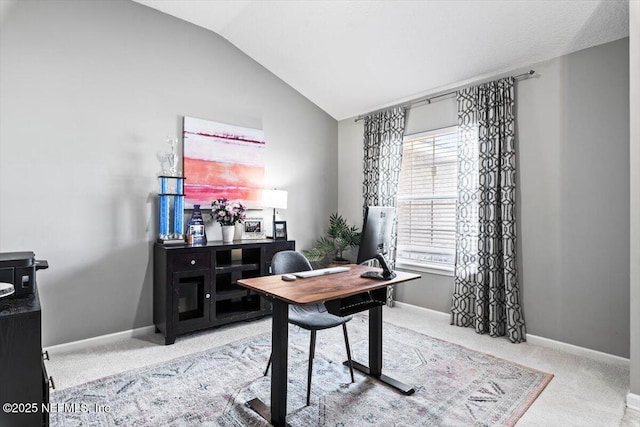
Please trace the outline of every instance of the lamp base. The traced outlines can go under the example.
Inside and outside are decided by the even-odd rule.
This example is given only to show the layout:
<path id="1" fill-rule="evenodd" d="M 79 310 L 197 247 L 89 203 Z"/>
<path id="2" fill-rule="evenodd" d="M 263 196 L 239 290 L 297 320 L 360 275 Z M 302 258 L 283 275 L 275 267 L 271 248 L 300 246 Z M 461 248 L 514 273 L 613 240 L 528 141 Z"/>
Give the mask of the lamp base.
<path id="1" fill-rule="evenodd" d="M 276 214 L 276 210 L 274 207 L 273 211 L 272 220 L 272 230 L 271 236 L 266 236 L 267 239 L 269 239 L 273 240 L 275 237 L 275 228 Z"/>

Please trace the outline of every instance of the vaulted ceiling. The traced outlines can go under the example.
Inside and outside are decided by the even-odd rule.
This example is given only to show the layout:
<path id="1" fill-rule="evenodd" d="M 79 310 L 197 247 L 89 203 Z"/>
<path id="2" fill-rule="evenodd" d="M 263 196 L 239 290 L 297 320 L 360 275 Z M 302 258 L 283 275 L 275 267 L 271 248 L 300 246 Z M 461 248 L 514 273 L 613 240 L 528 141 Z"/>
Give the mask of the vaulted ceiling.
<path id="1" fill-rule="evenodd" d="M 338 120 L 451 87 L 470 80 L 514 70 L 551 58 L 629 36 L 628 0 L 512 0 L 338 1 L 269 1 L 145 0 L 133 0 L 213 31 L 226 39 Z"/>

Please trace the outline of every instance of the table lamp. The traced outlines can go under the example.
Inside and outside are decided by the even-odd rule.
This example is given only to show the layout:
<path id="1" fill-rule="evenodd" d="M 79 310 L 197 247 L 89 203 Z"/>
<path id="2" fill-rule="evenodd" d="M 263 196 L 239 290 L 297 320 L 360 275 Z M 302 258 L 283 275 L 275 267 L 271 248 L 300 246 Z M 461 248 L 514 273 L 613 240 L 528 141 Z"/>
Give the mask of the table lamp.
<path id="1" fill-rule="evenodd" d="M 283 190 L 269 189 L 263 189 L 262 196 L 262 206 L 265 208 L 273 208 L 272 230 L 272 234 L 271 238 L 275 237 L 275 229 L 276 213 L 276 209 L 287 209 L 287 200 L 288 192 Z"/>

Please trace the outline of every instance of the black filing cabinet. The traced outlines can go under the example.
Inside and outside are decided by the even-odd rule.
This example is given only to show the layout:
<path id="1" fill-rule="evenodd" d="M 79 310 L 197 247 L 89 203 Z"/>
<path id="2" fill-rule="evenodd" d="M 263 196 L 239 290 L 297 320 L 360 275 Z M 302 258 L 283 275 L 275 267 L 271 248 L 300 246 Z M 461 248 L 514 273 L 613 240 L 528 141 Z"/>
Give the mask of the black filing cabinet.
<path id="1" fill-rule="evenodd" d="M 48 413 L 41 408 L 49 402 L 49 379 L 44 365 L 41 344 L 41 309 L 37 289 L 33 289 L 33 293 L 17 297 L 9 297 L 0 299 L 0 403 L 3 407 L 0 411 L 0 427 L 24 427 L 48 425 Z"/>

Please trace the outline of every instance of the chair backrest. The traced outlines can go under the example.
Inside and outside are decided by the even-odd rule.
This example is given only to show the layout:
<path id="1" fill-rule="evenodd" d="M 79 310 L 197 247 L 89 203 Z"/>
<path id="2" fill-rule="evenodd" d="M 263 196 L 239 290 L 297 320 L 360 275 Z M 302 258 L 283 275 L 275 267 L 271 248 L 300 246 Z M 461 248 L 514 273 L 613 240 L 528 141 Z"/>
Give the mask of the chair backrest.
<path id="1" fill-rule="evenodd" d="M 304 271 L 308 271 L 313 269 L 311 265 L 304 255 L 298 252 L 288 250 L 290 251 L 282 251 L 277 253 L 273 256 L 271 265 L 272 273 L 276 275 Z"/>

